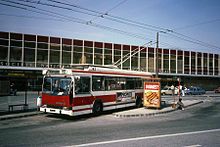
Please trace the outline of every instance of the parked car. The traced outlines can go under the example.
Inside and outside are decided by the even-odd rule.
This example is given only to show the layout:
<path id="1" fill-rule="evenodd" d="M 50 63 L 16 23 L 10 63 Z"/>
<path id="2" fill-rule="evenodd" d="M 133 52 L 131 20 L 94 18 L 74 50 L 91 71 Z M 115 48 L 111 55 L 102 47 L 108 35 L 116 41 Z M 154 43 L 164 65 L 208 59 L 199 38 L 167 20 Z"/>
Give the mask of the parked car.
<path id="1" fill-rule="evenodd" d="M 195 86 L 191 87 L 185 91 L 186 94 L 191 95 L 199 95 L 207 93 L 206 92 L 203 88 L 199 87 L 193 87 Z"/>
<path id="2" fill-rule="evenodd" d="M 171 87 L 167 86 L 169 87 L 165 87 L 161 90 L 161 94 L 164 95 L 172 95 L 172 92 Z M 177 95 L 178 93 L 178 88 L 175 87 L 175 89 L 174 94 Z"/>
<path id="3" fill-rule="evenodd" d="M 215 89 L 214 92 L 216 93 L 220 93 L 220 87 L 219 87 Z"/>

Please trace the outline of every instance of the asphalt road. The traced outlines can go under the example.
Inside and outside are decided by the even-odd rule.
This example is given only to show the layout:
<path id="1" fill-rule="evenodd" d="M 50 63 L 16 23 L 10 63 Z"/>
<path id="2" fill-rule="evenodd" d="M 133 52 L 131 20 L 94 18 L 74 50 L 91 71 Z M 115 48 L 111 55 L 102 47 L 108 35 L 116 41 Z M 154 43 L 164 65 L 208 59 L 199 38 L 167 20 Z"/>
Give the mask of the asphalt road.
<path id="1" fill-rule="evenodd" d="M 110 112 L 101 116 L 96 117 L 90 116 L 86 116 L 73 118 L 53 115 L 39 115 L 31 117 L 0 121 L 0 146 L 121 146 L 166 146 L 174 147 L 179 146 L 191 147 L 204 146 L 220 146 L 220 98 L 212 98 L 210 99 L 206 99 L 204 103 L 188 108 L 183 111 L 177 111 L 161 115 L 142 118 L 128 118 L 122 119 L 113 117 Z"/>

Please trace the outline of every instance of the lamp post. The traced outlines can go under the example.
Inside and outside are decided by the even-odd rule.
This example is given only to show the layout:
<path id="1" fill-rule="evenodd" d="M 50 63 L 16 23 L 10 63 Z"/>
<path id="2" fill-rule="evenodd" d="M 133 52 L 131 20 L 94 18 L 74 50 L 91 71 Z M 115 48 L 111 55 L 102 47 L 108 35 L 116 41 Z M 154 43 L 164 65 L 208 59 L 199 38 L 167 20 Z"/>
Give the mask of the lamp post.
<path id="1" fill-rule="evenodd" d="M 158 61 L 158 57 L 159 43 L 159 33 L 163 33 L 166 34 L 168 32 L 174 32 L 172 30 L 168 29 L 164 30 L 166 31 L 158 31 L 156 35 L 156 68 L 155 77 L 158 78 L 158 67 L 159 69 Z"/>
<path id="2" fill-rule="evenodd" d="M 158 53 L 159 39 L 159 32 L 157 32 L 156 39 L 156 78 L 158 78 Z"/>

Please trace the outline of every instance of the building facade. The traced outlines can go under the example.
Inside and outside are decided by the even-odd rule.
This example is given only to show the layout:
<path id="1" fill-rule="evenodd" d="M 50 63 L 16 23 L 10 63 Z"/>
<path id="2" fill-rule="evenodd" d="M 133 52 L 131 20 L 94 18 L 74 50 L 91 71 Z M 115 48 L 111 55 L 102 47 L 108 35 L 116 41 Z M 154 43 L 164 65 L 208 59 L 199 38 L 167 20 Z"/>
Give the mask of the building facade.
<path id="1" fill-rule="evenodd" d="M 119 68 L 123 69 L 150 72 L 155 74 L 156 68 L 156 49 L 151 47 L 147 47 L 131 45 L 118 44 L 94 41 L 47 36 L 28 34 L 24 34 L 9 32 L 0 32 L 0 78 L 7 78 L 11 80 L 26 79 L 27 83 L 36 81 L 30 85 L 36 85 L 36 83 L 41 83 L 37 81 L 42 78 L 41 71 L 44 68 L 62 68 L 60 67 L 71 68 L 71 64 L 82 64 L 111 65 L 117 62 Z M 164 84 L 168 84 L 171 82 L 175 81 L 175 78 L 180 77 L 183 83 L 189 86 L 197 84 L 208 89 L 218 86 L 220 86 L 220 55 L 218 54 L 208 53 L 189 51 L 158 48 L 158 65 L 159 77 L 161 77 Z M 207 82 L 211 81 L 213 81 L 212 86 L 207 86 Z M 129 55 L 133 53 L 133 57 Z"/>

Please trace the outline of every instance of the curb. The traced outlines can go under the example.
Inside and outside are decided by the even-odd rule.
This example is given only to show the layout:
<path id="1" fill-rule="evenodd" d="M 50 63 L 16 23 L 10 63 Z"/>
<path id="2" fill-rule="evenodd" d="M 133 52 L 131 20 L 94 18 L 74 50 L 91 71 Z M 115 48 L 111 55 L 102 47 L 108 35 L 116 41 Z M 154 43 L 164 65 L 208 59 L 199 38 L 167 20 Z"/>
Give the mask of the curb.
<path id="1" fill-rule="evenodd" d="M 186 106 L 185 108 L 196 105 L 202 103 L 204 103 L 204 101 L 201 101 L 194 103 Z"/>
<path id="2" fill-rule="evenodd" d="M 155 115 L 168 113 L 171 112 L 178 110 L 177 108 L 173 109 L 172 109 L 164 111 L 157 112 L 153 113 L 139 114 L 124 115 L 122 114 L 114 114 L 112 115 L 118 118 L 130 118 L 145 117 L 155 116 Z M 2 120 L 6 120 L 18 118 L 27 117 L 32 116 L 45 114 L 43 112 L 35 111 L 33 112 L 29 112 L 17 114 L 9 114 L 11 115 L 0 116 L 0 121 Z M 204 102 L 202 101 L 197 102 L 192 104 L 188 104 L 190 105 L 185 106 L 185 108 L 196 105 Z"/>
<path id="3" fill-rule="evenodd" d="M 178 108 L 173 109 L 172 107 L 172 109 L 164 111 L 157 112 L 153 113 L 148 113 L 142 114 L 144 113 L 140 114 L 133 114 L 129 115 L 128 113 L 128 115 L 120 114 L 113 114 L 114 117 L 121 118 L 131 118 L 144 117 L 148 117 L 157 115 L 162 114 L 168 113 L 178 110 Z M 185 107 L 185 108 L 196 105 L 204 102 L 202 101 L 198 101 L 200 102 L 193 103 L 186 106 Z"/>
<path id="4" fill-rule="evenodd" d="M 30 112 L 18 114 L 14 114 L 2 116 L 0 116 L 0 122 L 2 120 L 6 120 L 18 118 L 27 117 L 36 115 L 40 115 L 44 113 L 37 111 L 33 112 Z"/>

